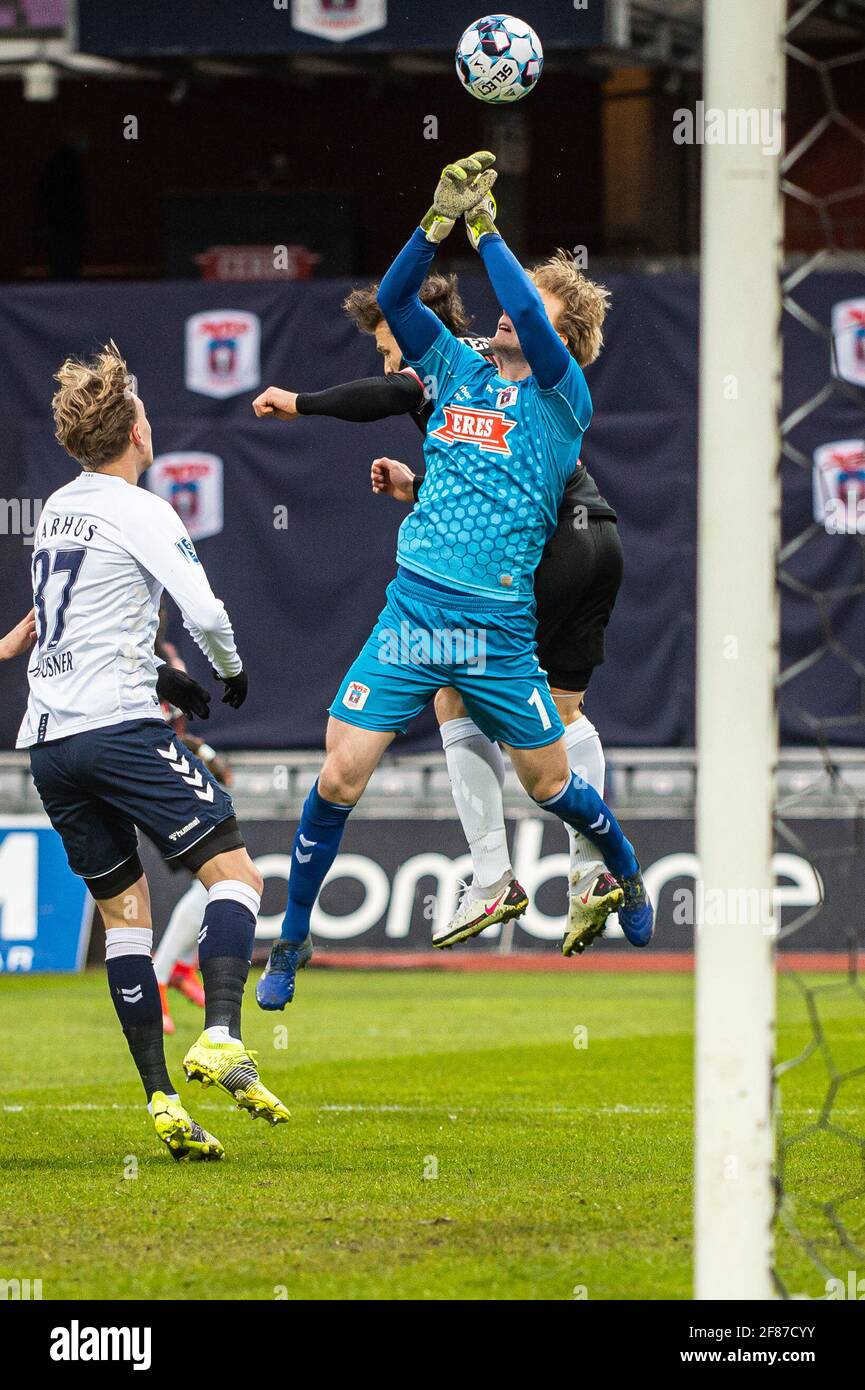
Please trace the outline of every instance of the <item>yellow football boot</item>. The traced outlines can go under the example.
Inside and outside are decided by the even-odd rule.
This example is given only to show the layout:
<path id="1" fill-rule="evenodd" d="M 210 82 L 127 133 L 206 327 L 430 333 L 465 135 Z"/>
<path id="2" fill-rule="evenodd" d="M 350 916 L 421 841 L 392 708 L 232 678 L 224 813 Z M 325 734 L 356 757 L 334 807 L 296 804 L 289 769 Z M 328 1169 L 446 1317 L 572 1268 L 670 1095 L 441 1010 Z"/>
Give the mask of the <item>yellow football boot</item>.
<path id="1" fill-rule="evenodd" d="M 192 1119 L 178 1099 L 169 1098 L 164 1092 L 156 1091 L 151 1098 L 151 1115 L 157 1135 L 166 1145 L 174 1160 L 211 1161 L 222 1159 L 225 1153 L 221 1142 Z"/>
<path id="2" fill-rule="evenodd" d="M 248 1111 L 253 1118 L 260 1117 L 274 1125 L 288 1121 L 290 1113 L 286 1106 L 262 1084 L 254 1060 L 255 1054 L 248 1051 L 241 1042 L 214 1041 L 205 1030 L 184 1057 L 183 1067 L 188 1080 L 201 1082 L 203 1086 L 217 1085 L 236 1102 L 238 1107 Z"/>
<path id="3" fill-rule="evenodd" d="M 562 954 L 567 957 L 584 952 L 596 938 L 604 934 L 607 918 L 618 909 L 624 899 L 624 892 L 618 881 L 609 872 L 591 869 L 582 877 L 571 875 L 568 922 L 561 946 Z"/>

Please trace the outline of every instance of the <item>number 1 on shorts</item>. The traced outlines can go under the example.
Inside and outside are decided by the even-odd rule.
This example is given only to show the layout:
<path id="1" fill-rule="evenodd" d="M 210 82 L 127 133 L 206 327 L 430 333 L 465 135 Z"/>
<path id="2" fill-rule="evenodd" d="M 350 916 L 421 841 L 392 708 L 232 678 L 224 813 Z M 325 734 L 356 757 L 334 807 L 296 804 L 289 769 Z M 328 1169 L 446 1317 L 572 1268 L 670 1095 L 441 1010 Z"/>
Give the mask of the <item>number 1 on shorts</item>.
<path id="1" fill-rule="evenodd" d="M 552 723 L 544 703 L 540 690 L 535 687 L 531 696 L 528 698 L 527 703 L 534 706 L 540 718 L 542 727 L 546 731 L 552 727 Z"/>

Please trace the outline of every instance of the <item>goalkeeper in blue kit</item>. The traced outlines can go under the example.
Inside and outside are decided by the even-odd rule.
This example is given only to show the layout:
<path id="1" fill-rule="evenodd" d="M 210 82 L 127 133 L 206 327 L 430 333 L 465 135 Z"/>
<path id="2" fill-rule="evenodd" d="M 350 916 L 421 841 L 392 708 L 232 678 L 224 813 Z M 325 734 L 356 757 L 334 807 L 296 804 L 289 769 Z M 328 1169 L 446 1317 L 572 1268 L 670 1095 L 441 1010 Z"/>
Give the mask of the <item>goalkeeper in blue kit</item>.
<path id="1" fill-rule="evenodd" d="M 633 849 L 598 793 L 570 770 L 563 741 L 563 725 L 535 650 L 534 574 L 593 412 L 585 375 L 554 326 L 562 302 L 540 294 L 500 237 L 491 218 L 492 156 L 484 152 L 445 168 L 433 206 L 382 280 L 377 300 L 407 364 L 428 384 L 434 404 L 425 439 L 426 477 L 416 505 L 399 529 L 398 570 L 375 628 L 347 674 L 330 708 L 325 763 L 306 801 L 295 839 L 283 936 L 274 948 L 256 996 L 264 1008 L 281 1008 L 293 991 L 296 952 L 307 942 L 312 906 L 339 847 L 346 820 L 391 740 L 422 711 L 442 685 L 455 688 L 484 735 L 505 745 L 520 780 L 533 799 L 594 843 L 615 881 L 619 921 L 630 943 L 645 946 L 652 936 L 653 916 Z M 462 215 L 503 311 L 493 343 L 497 362 L 489 361 L 458 340 L 418 298 L 438 244 Z M 585 905 L 584 941 L 603 932 L 612 894 Z"/>

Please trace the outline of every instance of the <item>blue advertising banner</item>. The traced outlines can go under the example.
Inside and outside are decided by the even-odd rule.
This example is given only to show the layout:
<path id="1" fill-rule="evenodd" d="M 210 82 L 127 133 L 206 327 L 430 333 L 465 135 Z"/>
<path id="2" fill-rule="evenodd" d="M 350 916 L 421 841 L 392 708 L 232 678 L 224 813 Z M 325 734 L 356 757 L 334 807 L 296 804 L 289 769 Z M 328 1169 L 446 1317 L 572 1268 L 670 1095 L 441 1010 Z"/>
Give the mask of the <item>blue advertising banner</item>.
<path id="1" fill-rule="evenodd" d="M 147 5 L 118 5 L 115 0 L 78 0 L 78 41 L 81 51 L 110 56 L 138 56 L 195 53 L 260 54 L 342 48 L 357 50 L 383 50 L 454 49 L 464 28 L 487 12 L 481 4 L 468 4 L 463 0 L 435 0 L 435 4 L 421 4 L 416 0 L 249 0 L 218 6 L 211 0 L 186 0 L 179 6 L 172 0 L 148 0 Z M 515 12 L 535 29 L 545 47 L 566 46 L 580 49 L 604 43 L 606 0 L 521 0 Z"/>
<path id="2" fill-rule="evenodd" d="M 61 840 L 44 817 L 0 817 L 0 973 L 68 972 L 82 968 L 87 954 L 93 904 L 84 884 L 69 868 Z"/>

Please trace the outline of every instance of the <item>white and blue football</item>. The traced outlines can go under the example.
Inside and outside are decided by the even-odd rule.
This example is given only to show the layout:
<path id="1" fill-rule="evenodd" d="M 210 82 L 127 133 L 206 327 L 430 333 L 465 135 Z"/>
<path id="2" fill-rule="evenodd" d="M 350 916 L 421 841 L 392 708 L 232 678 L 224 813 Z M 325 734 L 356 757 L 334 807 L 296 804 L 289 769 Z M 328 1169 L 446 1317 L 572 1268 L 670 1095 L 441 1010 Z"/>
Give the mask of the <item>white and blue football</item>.
<path id="1" fill-rule="evenodd" d="M 489 103 L 511 103 L 524 97 L 537 83 L 543 67 L 543 50 L 537 34 L 526 22 L 507 14 L 492 14 L 477 20 L 466 29 L 461 38 L 456 53 L 456 69 L 461 82 L 474 97 Z"/>

